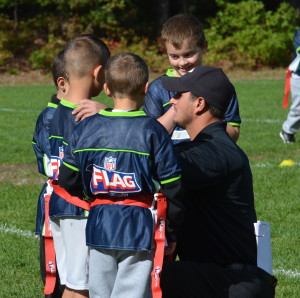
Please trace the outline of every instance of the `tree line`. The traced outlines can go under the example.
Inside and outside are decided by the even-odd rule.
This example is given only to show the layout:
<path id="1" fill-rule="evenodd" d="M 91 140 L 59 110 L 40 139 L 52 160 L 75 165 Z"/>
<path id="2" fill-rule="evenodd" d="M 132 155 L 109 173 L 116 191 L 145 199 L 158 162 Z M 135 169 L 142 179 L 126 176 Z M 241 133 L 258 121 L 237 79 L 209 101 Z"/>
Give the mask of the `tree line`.
<path id="1" fill-rule="evenodd" d="M 0 69 L 10 68 L 14 61 L 20 61 L 29 67 L 41 69 L 48 69 L 55 55 L 71 37 L 78 33 L 91 32 L 97 35 L 107 43 L 113 53 L 124 51 L 131 51 L 145 58 L 150 68 L 155 71 L 161 71 L 166 68 L 165 58 L 159 40 L 161 26 L 169 17 L 177 13 L 190 13 L 197 17 L 203 25 L 209 45 L 209 50 L 205 59 L 206 64 L 220 65 L 225 64 L 231 67 L 256 68 L 263 66 L 275 67 L 284 66 L 291 60 L 293 53 L 292 40 L 299 21 L 297 10 L 300 5 L 297 0 L 284 1 L 280 0 L 230 0 L 151 0 L 145 1 L 129 0 L 15 0 L 0 0 Z"/>

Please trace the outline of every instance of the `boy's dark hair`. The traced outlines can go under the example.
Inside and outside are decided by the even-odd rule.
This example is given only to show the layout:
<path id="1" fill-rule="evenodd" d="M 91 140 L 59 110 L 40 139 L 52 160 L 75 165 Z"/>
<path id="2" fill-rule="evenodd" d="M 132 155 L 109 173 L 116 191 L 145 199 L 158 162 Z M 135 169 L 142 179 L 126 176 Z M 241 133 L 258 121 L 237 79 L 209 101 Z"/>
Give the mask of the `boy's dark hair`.
<path id="1" fill-rule="evenodd" d="M 167 20 L 164 24 L 162 28 L 161 35 L 161 39 L 164 47 L 166 42 L 171 43 L 176 49 L 180 49 L 184 42 L 188 41 L 191 45 L 200 47 L 201 49 L 205 45 L 205 41 L 206 41 L 204 32 L 201 24 L 194 16 L 187 14 L 177 14 Z"/>
<path id="2" fill-rule="evenodd" d="M 64 50 L 61 50 L 55 57 L 51 67 L 52 75 L 54 83 L 58 90 L 57 79 L 60 77 L 66 78 L 65 67 Z"/>
<path id="3" fill-rule="evenodd" d="M 107 86 L 112 95 L 112 96 L 121 98 L 128 97 L 132 98 L 143 88 L 148 81 L 149 77 L 149 73 L 147 65 L 145 61 L 140 57 L 134 54 L 130 53 L 121 53 L 112 57 L 107 64 L 105 70 L 105 77 Z"/>
<path id="4" fill-rule="evenodd" d="M 105 66 L 110 56 L 110 52 L 108 48 L 105 43 L 101 41 L 98 37 L 93 34 L 79 34 L 74 37 L 69 41 L 65 47 L 64 52 L 66 73 L 68 77 L 72 75 L 80 78 L 91 72 L 92 69 L 100 65 Z"/>

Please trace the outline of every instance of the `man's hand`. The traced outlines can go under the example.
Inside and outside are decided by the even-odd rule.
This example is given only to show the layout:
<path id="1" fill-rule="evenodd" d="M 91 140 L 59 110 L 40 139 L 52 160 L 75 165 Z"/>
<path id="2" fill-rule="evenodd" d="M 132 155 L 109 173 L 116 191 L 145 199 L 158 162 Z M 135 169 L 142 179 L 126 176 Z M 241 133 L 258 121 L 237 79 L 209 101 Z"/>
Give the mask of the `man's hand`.
<path id="1" fill-rule="evenodd" d="M 169 242 L 167 247 L 165 247 L 165 249 L 164 254 L 167 255 L 173 254 L 175 250 L 176 246 L 176 242 Z"/>
<path id="2" fill-rule="evenodd" d="M 95 101 L 88 99 L 83 99 L 85 100 L 81 100 L 79 106 L 71 113 L 74 115 L 76 115 L 76 117 L 75 121 L 80 121 L 90 116 L 97 114 L 100 110 L 108 108 L 107 107 L 107 106 L 96 101 Z"/>

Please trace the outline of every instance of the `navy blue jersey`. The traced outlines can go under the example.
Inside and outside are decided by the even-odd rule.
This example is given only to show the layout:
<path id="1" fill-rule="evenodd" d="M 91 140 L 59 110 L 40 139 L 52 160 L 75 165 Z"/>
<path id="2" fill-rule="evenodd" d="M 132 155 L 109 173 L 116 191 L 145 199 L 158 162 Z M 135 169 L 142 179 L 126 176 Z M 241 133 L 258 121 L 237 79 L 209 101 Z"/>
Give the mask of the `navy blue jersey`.
<path id="1" fill-rule="evenodd" d="M 52 171 L 50 161 L 51 157 L 49 139 L 49 135 L 50 125 L 57 107 L 60 101 L 56 96 L 56 94 L 53 94 L 51 100 L 47 106 L 39 115 L 37 120 L 35 129 L 32 141 L 32 145 L 37 158 L 38 170 L 40 173 L 48 177 L 52 176 Z M 37 208 L 36 225 L 36 229 L 35 231 L 36 235 L 42 235 L 43 228 L 44 224 L 44 195 L 47 190 L 47 183 L 45 183 L 40 193 L 38 200 Z"/>
<path id="2" fill-rule="evenodd" d="M 38 117 L 32 141 L 32 145 L 37 158 L 38 168 L 40 173 L 47 176 L 51 176 L 51 171 L 50 158 L 51 154 L 50 150 L 49 137 L 50 126 L 55 112 L 58 105 L 60 101 L 54 94 L 51 99 L 46 108 L 42 111 Z"/>
<path id="3" fill-rule="evenodd" d="M 63 186 L 70 185 L 70 177 L 79 175 L 82 183 L 83 190 L 88 197 L 99 197 L 108 196 L 128 198 L 133 198 L 138 195 L 152 196 L 161 188 L 162 192 L 172 185 L 177 188 L 173 183 L 180 180 L 180 171 L 173 146 L 168 133 L 160 123 L 149 117 L 142 111 L 121 112 L 101 111 L 100 113 L 84 120 L 77 126 L 66 152 L 62 168 L 69 168 L 71 176 L 59 177 L 59 183 Z M 119 205 L 96 205 L 91 208 L 86 229 L 88 245 L 96 248 L 111 249 L 150 250 L 153 234 L 153 222 L 152 215 L 149 209 L 135 206 Z M 170 225 L 174 230 L 181 220 L 181 202 L 174 202 L 175 195 L 169 202 L 169 208 L 175 214 Z M 78 185 L 78 181 L 73 180 L 73 186 Z"/>
<path id="4" fill-rule="evenodd" d="M 169 69 L 166 74 L 158 78 L 151 82 L 148 89 L 146 96 L 144 108 L 145 113 L 149 116 L 156 119 L 160 117 L 167 112 L 171 106 L 170 99 L 177 93 L 168 91 L 162 86 L 161 80 L 163 76 L 174 76 L 173 69 Z M 239 113 L 239 108 L 238 104 L 237 97 L 234 87 L 233 88 L 234 92 L 232 98 L 225 115 L 224 121 L 234 126 L 240 126 L 241 120 Z M 180 143 L 186 141 L 190 141 L 189 136 L 186 131 L 182 128 L 177 126 L 174 131 L 172 135 L 172 139 L 174 144 Z"/>
<path id="5" fill-rule="evenodd" d="M 52 121 L 50 129 L 50 135 L 49 139 L 51 155 L 52 177 L 53 180 L 57 180 L 59 175 L 59 168 L 62 163 L 62 160 L 64 156 L 64 153 L 71 137 L 74 129 L 77 123 L 75 120 L 75 116 L 72 113 L 73 109 L 77 107 L 72 103 L 62 99 L 60 103 L 57 108 Z M 67 201 L 59 196 L 55 192 L 51 196 L 50 205 L 50 209 L 49 213 L 51 218 L 68 216 L 86 216 L 86 211 L 83 209 L 67 202 Z"/>

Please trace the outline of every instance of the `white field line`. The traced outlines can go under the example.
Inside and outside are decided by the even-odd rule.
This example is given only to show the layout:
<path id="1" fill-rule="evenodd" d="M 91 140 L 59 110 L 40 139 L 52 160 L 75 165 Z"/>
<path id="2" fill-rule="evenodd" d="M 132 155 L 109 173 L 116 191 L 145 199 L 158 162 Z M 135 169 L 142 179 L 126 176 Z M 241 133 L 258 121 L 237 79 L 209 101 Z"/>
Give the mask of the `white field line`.
<path id="1" fill-rule="evenodd" d="M 242 118 L 242 123 L 245 122 L 265 123 L 269 123 L 271 124 L 276 123 L 280 123 L 284 121 L 284 119 L 280 120 L 281 119 L 256 119 L 246 118 Z M 41 110 L 24 110 L 8 108 L 0 108 L 0 111 L 7 112 L 41 112 Z"/>
<path id="2" fill-rule="evenodd" d="M 18 109 L 4 108 L 0 108 L 0 111 L 5 112 L 16 112 L 20 113 L 21 112 L 26 112 L 24 113 L 29 112 L 40 112 L 43 110 L 29 110 L 25 109 L 27 110 Z"/>
<path id="3" fill-rule="evenodd" d="M 11 227 L 7 226 L 7 224 L 0 223 L 0 232 L 11 234 L 15 234 L 23 236 L 29 238 L 34 239 L 38 239 L 38 236 L 37 236 L 33 233 L 31 231 L 27 231 L 19 229 L 13 226 Z M 283 268 L 277 268 L 279 269 L 274 269 L 273 272 L 275 275 L 278 274 L 285 275 L 291 278 L 299 278 L 300 276 L 300 272 L 289 270 L 287 270 Z"/>
<path id="4" fill-rule="evenodd" d="M 0 232 L 6 233 L 9 234 L 15 234 L 26 237 L 26 238 L 37 239 L 38 237 L 33 232 L 19 229 L 19 228 L 13 226 L 9 226 L 6 224 L 0 223 Z"/>
<path id="5" fill-rule="evenodd" d="M 276 123 L 280 123 L 284 121 L 284 118 L 283 120 L 277 119 L 256 119 L 246 118 L 242 118 L 242 123 L 244 122 L 248 122 L 263 123 L 269 123 L 271 124 Z"/>

